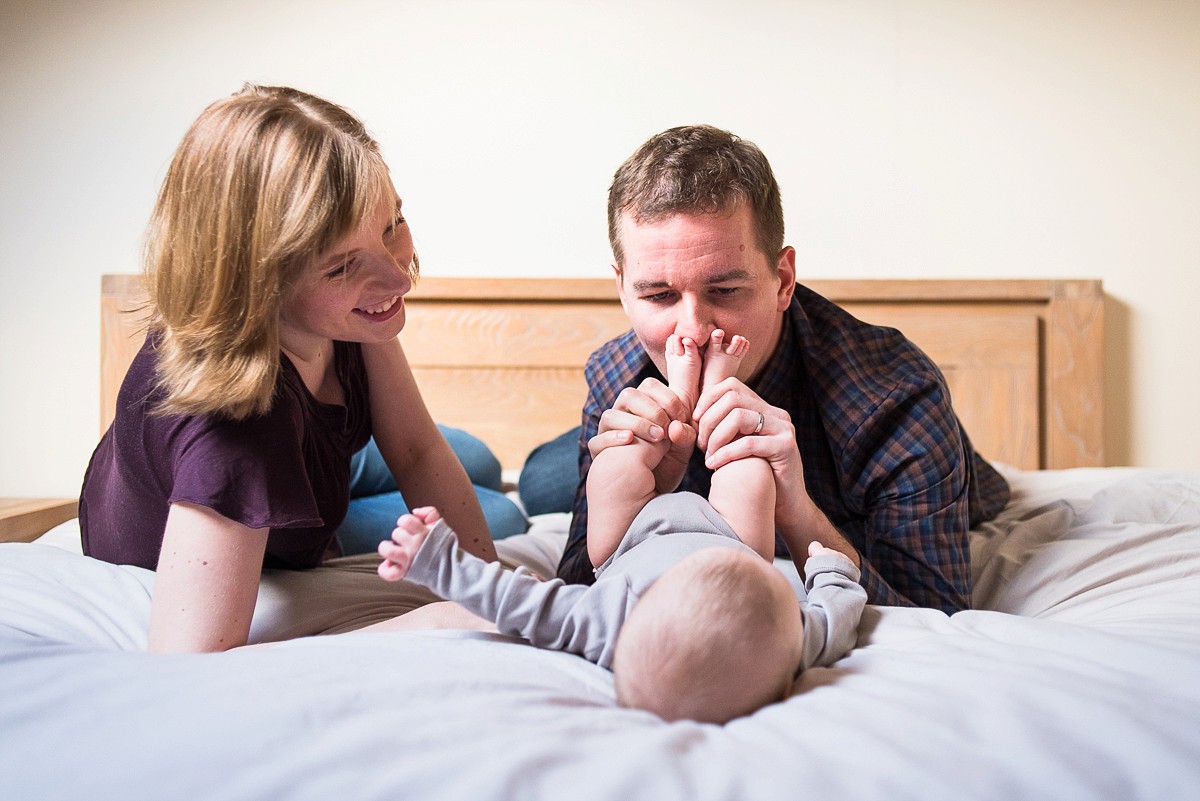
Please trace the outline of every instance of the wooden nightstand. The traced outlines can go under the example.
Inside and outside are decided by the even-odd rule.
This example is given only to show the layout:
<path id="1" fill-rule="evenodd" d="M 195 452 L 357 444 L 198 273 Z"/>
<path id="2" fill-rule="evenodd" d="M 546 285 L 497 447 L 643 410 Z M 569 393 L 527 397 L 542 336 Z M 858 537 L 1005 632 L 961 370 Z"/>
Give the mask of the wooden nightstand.
<path id="1" fill-rule="evenodd" d="M 0 498 L 0 542 L 31 542 L 56 525 L 77 516 L 78 512 L 78 500 L 69 498 Z"/>

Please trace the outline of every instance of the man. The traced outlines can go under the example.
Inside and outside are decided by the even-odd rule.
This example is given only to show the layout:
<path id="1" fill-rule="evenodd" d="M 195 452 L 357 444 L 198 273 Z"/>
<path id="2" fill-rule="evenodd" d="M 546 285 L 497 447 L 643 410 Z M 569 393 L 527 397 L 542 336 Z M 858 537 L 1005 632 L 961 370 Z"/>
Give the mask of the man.
<path id="1" fill-rule="evenodd" d="M 619 295 L 633 330 L 595 351 L 585 368 L 589 389 L 580 441 L 580 477 L 569 536 L 558 574 L 568 581 L 588 583 L 594 579 L 586 547 L 587 505 L 584 489 L 591 461 L 601 450 L 640 438 L 654 443 L 668 437 L 671 448 L 654 474 L 658 491 L 690 490 L 706 496 L 712 470 L 736 459 L 757 455 L 770 463 L 776 484 L 777 553 L 816 542 L 845 554 L 858 566 L 871 604 L 925 606 L 951 612 L 970 606 L 969 527 L 998 514 L 1010 496 L 1005 480 L 974 451 L 953 410 L 944 377 L 928 357 L 896 330 L 867 325 L 796 282 L 796 251 L 783 243 L 783 216 L 779 188 L 764 154 L 751 143 L 707 125 L 671 129 L 651 138 L 619 168 L 610 189 L 608 219 Z M 672 333 L 705 344 L 716 327 L 751 343 L 736 375 L 703 392 L 693 411 L 666 387 L 664 347 Z"/>

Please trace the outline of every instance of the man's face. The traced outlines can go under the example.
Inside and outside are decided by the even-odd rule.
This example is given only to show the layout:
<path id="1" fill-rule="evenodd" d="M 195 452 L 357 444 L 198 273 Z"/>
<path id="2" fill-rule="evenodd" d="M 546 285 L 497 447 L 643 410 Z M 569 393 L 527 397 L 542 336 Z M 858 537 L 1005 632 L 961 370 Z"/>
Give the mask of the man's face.
<path id="1" fill-rule="evenodd" d="M 794 288 L 795 254 L 791 247 L 769 257 L 757 245 L 750 210 L 743 205 L 730 214 L 680 214 L 654 223 L 638 224 L 627 214 L 620 216 L 620 235 L 625 257 L 623 275 L 618 270 L 617 281 L 622 304 L 642 345 L 658 369 L 666 376 L 665 345 L 671 333 L 693 339 L 703 350 L 713 330 L 721 327 L 729 337 L 740 335 L 749 340 L 749 351 L 742 361 L 736 377 L 745 382 L 755 375 L 772 352 L 779 338 L 782 312 L 788 307 Z"/>

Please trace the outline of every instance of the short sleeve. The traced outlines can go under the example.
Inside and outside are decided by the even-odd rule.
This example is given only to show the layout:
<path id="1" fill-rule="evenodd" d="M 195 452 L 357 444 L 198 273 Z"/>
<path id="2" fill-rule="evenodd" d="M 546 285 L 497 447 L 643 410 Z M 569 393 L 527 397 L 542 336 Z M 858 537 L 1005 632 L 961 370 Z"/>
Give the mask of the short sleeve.
<path id="1" fill-rule="evenodd" d="M 223 516 L 251 528 L 314 528 L 323 523 L 311 482 L 306 470 L 302 442 L 302 414 L 284 394 L 267 414 L 245 421 L 198 418 L 188 419 L 178 433 L 175 446 L 167 449 L 177 454 L 172 470 L 173 480 L 169 501 L 193 503 L 210 508 Z"/>

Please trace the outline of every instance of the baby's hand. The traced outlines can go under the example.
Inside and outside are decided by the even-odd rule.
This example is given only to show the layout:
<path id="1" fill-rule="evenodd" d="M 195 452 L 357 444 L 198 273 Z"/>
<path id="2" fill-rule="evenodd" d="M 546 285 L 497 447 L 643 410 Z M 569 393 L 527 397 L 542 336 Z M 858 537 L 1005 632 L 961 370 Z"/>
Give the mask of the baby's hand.
<path id="1" fill-rule="evenodd" d="M 377 551 L 384 560 L 377 569 L 378 574 L 387 581 L 397 581 L 405 578 L 413 560 L 427 537 L 430 529 L 441 517 L 434 507 L 420 507 L 399 518 L 390 540 L 381 541 Z"/>
<path id="2" fill-rule="evenodd" d="M 827 547 L 818 542 L 814 541 L 810 543 L 808 550 L 808 555 L 812 557 L 824 555 L 838 556 L 847 559 L 846 555 L 839 551 Z"/>

